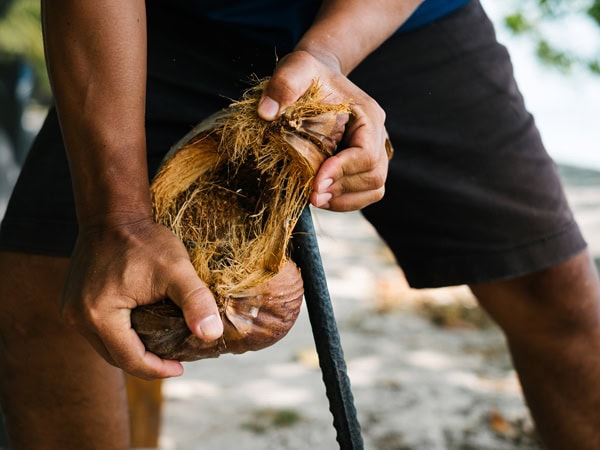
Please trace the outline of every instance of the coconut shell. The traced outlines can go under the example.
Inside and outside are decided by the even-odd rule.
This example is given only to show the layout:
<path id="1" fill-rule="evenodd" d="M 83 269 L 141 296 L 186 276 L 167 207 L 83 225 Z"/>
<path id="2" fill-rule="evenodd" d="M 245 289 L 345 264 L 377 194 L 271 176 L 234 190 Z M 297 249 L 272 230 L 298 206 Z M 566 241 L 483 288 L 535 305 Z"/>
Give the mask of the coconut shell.
<path id="1" fill-rule="evenodd" d="M 349 105 L 332 105 L 324 103 L 317 83 L 276 121 L 268 122 L 259 118 L 256 111 L 262 90 L 268 80 L 263 80 L 245 93 L 242 99 L 200 123 L 169 151 L 151 185 L 155 221 L 171 229 L 182 241 L 199 276 L 215 295 L 224 325 L 224 336 L 213 342 L 202 341 L 190 332 L 179 308 L 169 299 L 150 305 L 140 306 L 132 311 L 132 325 L 148 350 L 164 358 L 188 361 L 216 357 L 224 353 L 241 353 L 270 346 L 286 335 L 295 322 L 301 307 L 303 295 L 302 276 L 289 254 L 293 229 L 310 195 L 314 175 L 323 161 L 334 152 L 343 135 L 350 112 Z"/>
<path id="2" fill-rule="evenodd" d="M 293 261 L 288 261 L 281 271 L 268 280 L 246 291 L 230 295 L 222 300 L 222 318 L 224 326 L 223 336 L 216 341 L 204 341 L 194 336 L 188 328 L 180 308 L 171 301 L 166 300 L 136 309 L 132 317 L 132 325 L 145 344 L 147 349 L 163 358 L 190 361 L 219 356 L 224 353 L 243 353 L 250 350 L 255 351 L 270 346 L 284 337 L 295 322 L 301 307 L 303 295 L 303 286 L 299 271 Z"/>

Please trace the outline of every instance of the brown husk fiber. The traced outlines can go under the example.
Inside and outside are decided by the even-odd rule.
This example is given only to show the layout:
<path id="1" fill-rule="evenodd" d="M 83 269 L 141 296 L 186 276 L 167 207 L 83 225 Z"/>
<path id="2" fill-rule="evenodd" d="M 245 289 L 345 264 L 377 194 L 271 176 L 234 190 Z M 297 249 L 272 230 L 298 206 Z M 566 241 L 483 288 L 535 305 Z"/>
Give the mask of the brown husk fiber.
<path id="1" fill-rule="evenodd" d="M 258 117 L 257 108 L 261 93 L 268 79 L 264 79 L 248 90 L 241 99 L 199 124 L 170 151 L 151 186 L 155 220 L 171 229 L 185 244 L 197 273 L 215 295 L 225 326 L 224 337 L 209 346 L 189 333 L 182 342 L 181 329 L 171 332 L 173 338 L 170 343 L 167 331 L 178 327 L 170 323 L 167 327 L 159 321 L 166 317 L 181 316 L 177 311 L 165 312 L 165 303 L 170 309 L 175 305 L 168 301 L 134 310 L 132 322 L 148 349 L 164 357 L 183 360 L 191 360 L 217 356 L 227 352 L 241 353 L 247 350 L 256 350 L 273 344 L 289 331 L 299 312 L 303 292 L 300 274 L 290 257 L 290 241 L 293 229 L 310 195 L 314 174 L 324 159 L 332 154 L 342 137 L 350 112 L 349 104 L 326 105 L 317 82 L 287 111 L 275 121 L 267 122 Z M 191 340 L 194 348 L 181 354 L 182 347 L 190 347 Z"/>

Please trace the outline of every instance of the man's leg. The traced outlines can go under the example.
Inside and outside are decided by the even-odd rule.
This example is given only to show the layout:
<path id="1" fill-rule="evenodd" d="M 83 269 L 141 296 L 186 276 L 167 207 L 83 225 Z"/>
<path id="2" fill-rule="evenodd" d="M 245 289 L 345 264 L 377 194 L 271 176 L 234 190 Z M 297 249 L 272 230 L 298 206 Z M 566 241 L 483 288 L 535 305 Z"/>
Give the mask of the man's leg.
<path id="1" fill-rule="evenodd" d="M 0 253 L 0 396 L 12 449 L 93 449 L 104 450 L 129 448 L 129 437 L 126 396 L 122 372 L 106 363 L 76 331 L 64 325 L 59 315 L 59 301 L 68 263 L 66 259 L 13 253 Z"/>
<path id="2" fill-rule="evenodd" d="M 162 391 L 163 379 L 157 379 L 148 381 L 126 374 L 125 379 L 128 398 L 130 431 L 131 433 L 131 446 L 134 448 L 157 448 L 159 444 L 160 432 L 162 419 L 163 399 Z"/>
<path id="3" fill-rule="evenodd" d="M 600 288 L 597 273 L 588 252 L 583 253 L 555 267 L 527 276 L 510 280 L 477 285 L 471 287 L 481 304 L 497 322 L 504 331 L 525 396 L 540 435 L 549 449 L 574 450 L 600 449 Z"/>

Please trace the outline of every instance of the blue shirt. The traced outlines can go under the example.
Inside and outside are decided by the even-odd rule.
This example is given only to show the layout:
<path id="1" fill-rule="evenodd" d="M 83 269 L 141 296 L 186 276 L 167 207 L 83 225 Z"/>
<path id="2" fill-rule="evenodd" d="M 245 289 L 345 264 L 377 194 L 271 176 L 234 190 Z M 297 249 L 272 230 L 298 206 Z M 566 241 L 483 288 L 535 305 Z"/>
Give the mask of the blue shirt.
<path id="1" fill-rule="evenodd" d="M 295 44 L 310 25 L 321 4 L 321 0 L 171 0 L 170 4 L 187 14 L 191 14 L 199 20 L 221 23 L 225 26 L 235 26 L 237 31 L 259 40 L 264 43 L 274 44 L 281 49 L 291 50 Z M 425 0 L 398 31 L 403 32 L 417 28 L 442 17 L 465 5 L 470 0 Z"/>
<path id="2" fill-rule="evenodd" d="M 421 26 L 432 22 L 454 11 L 469 2 L 471 0 L 425 0 L 412 15 L 403 25 L 400 29 L 402 31 L 406 31 L 417 28 Z"/>

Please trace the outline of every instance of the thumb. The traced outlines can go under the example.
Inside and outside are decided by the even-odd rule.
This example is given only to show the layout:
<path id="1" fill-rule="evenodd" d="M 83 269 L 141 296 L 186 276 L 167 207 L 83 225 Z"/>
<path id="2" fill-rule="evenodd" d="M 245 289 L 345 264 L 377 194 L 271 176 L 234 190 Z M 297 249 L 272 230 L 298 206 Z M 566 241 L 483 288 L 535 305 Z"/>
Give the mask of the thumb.
<path id="1" fill-rule="evenodd" d="M 177 275 L 173 278 L 167 290 L 167 294 L 170 299 L 182 309 L 187 325 L 193 334 L 203 340 L 210 341 L 218 339 L 223 333 L 223 323 L 213 294 L 203 281 L 199 278 L 191 262 L 177 271 Z"/>
<path id="2" fill-rule="evenodd" d="M 261 98 L 258 105 L 258 114 L 262 119 L 270 121 L 274 120 L 278 117 L 302 95 L 307 91 L 314 81 L 313 76 L 314 72 L 310 70 L 312 62 L 306 53 L 300 52 L 296 52 L 284 56 L 279 62 L 263 91 Z"/>

